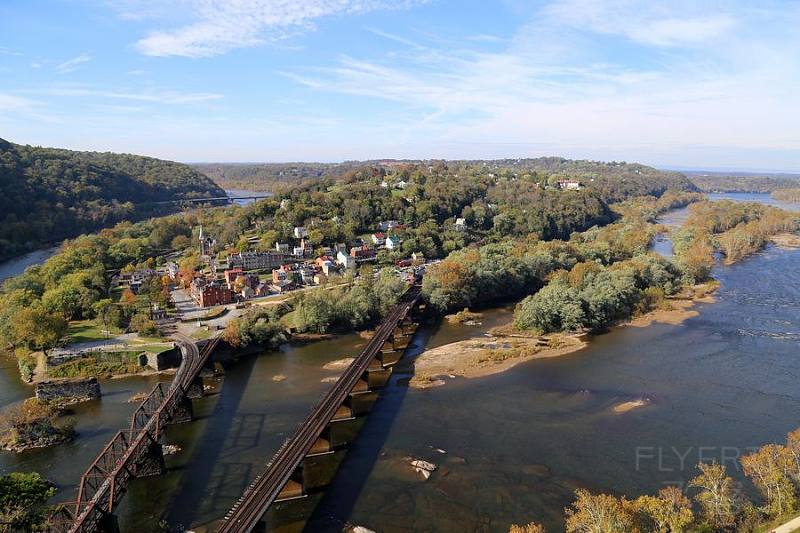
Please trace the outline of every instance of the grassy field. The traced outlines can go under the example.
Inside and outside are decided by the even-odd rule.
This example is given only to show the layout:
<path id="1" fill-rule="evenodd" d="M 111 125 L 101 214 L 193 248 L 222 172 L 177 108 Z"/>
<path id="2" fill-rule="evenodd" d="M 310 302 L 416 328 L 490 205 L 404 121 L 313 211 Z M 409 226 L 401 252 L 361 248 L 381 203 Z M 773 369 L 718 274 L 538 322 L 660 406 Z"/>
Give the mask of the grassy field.
<path id="1" fill-rule="evenodd" d="M 142 352 L 140 349 L 135 351 L 107 352 L 98 352 L 92 356 L 82 357 L 66 363 L 47 368 L 47 376 L 53 378 L 69 378 L 129 374 L 139 372 L 144 368 L 139 363 L 139 356 Z"/>
<path id="2" fill-rule="evenodd" d="M 110 338 L 104 331 L 104 326 L 95 319 L 90 320 L 76 321 L 70 322 L 67 335 L 68 343 L 80 343 L 100 341 Z M 111 337 L 123 333 L 112 326 L 109 328 Z"/>

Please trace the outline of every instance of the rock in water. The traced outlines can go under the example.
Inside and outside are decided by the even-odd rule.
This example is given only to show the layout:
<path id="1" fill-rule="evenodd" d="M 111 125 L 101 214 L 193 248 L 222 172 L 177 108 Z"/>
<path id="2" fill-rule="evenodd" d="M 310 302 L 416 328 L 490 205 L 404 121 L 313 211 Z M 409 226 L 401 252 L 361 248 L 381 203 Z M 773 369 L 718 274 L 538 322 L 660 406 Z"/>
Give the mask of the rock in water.
<path id="1" fill-rule="evenodd" d="M 437 469 L 437 465 L 420 459 L 416 459 L 411 461 L 411 465 L 417 473 L 420 473 L 426 480 L 430 478 L 431 474 Z"/>
<path id="2" fill-rule="evenodd" d="M 375 531 L 362 526 L 355 526 L 350 529 L 350 533 L 376 533 Z"/>

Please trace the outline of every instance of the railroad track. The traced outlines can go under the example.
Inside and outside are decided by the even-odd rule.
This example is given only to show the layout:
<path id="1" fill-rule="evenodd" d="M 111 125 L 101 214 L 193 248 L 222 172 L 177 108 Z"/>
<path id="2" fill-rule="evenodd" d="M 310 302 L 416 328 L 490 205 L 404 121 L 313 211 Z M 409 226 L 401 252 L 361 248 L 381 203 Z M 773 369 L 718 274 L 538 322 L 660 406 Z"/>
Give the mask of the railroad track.
<path id="1" fill-rule="evenodd" d="M 272 503 L 276 500 L 298 466 L 325 429 L 382 348 L 401 320 L 408 314 L 419 298 L 421 290 L 419 286 L 413 286 L 405 294 L 377 329 L 365 347 L 328 392 L 301 424 L 295 434 L 282 445 L 259 476 L 258 475 L 239 500 L 228 513 L 218 529 L 218 533 L 250 533 Z"/>
<path id="2" fill-rule="evenodd" d="M 177 339 L 183 350 L 183 359 L 175 376 L 168 386 L 161 382 L 156 385 L 133 413 L 130 427 L 118 432 L 81 477 L 77 501 L 73 503 L 74 511 L 66 509 L 66 516 L 62 515 L 52 529 L 56 531 L 67 531 L 71 533 L 95 532 L 105 529 L 111 514 L 128 487 L 130 480 L 142 472 L 142 465 L 160 444 L 160 440 L 165 426 L 170 423 L 183 402 L 189 401 L 187 395 L 219 341 L 217 337 L 210 339 L 201 352 L 192 339 L 179 335 Z"/>

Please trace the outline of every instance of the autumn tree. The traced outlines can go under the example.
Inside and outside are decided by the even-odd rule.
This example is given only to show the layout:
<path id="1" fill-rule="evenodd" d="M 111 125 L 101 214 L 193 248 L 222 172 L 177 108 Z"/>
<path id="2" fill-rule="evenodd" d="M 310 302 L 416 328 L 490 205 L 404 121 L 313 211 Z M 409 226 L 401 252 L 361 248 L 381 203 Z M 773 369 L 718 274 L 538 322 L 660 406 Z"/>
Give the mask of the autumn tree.
<path id="1" fill-rule="evenodd" d="M 546 533 L 545 527 L 541 525 L 534 522 L 530 522 L 532 523 L 521 525 L 517 525 L 515 524 L 510 526 L 508 533 Z"/>
<path id="2" fill-rule="evenodd" d="M 32 350 L 42 350 L 47 356 L 47 351 L 55 346 L 62 337 L 67 333 L 68 323 L 60 314 L 47 311 L 39 304 L 21 309 L 14 318 L 11 326 L 16 345 L 22 345 Z"/>
<path id="3" fill-rule="evenodd" d="M 794 458 L 791 451 L 787 447 L 774 444 L 767 444 L 754 452 L 741 458 L 744 474 L 751 478 L 754 484 L 765 499 L 764 511 L 770 516 L 779 516 L 793 509 L 795 501 L 794 487 L 791 480 L 790 473 L 794 466 Z"/>
<path id="4" fill-rule="evenodd" d="M 633 528 L 633 518 L 627 501 L 607 494 L 594 495 L 584 489 L 578 489 L 575 494 L 577 498 L 571 507 L 565 509 L 566 517 L 566 533 L 630 533 Z"/>
<path id="5" fill-rule="evenodd" d="M 637 513 L 642 515 L 650 530 L 667 533 L 683 533 L 694 518 L 691 507 L 691 502 L 681 491 L 678 487 L 670 486 L 661 489 L 657 496 L 644 495 L 634 500 L 633 506 Z"/>
<path id="6" fill-rule="evenodd" d="M 690 481 L 690 486 L 700 489 L 695 499 L 701 506 L 704 519 L 713 527 L 721 529 L 733 525 L 735 516 L 735 504 L 733 490 L 733 480 L 727 475 L 723 466 L 717 463 L 699 463 L 698 468 L 701 473 Z"/>

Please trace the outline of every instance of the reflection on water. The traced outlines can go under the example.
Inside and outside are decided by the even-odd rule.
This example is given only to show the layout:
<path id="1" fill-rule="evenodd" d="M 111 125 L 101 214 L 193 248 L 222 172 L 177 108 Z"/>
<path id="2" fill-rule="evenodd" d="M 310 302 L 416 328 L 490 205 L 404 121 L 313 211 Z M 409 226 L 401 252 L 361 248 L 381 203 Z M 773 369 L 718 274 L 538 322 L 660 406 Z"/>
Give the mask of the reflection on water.
<path id="1" fill-rule="evenodd" d="M 474 380 L 452 379 L 444 387 L 425 390 L 408 389 L 402 372 L 397 372 L 361 431 L 330 490 L 290 509 L 312 531 L 339 531 L 346 521 L 383 532 L 430 531 L 506 531 L 511 522 L 543 521 L 552 532 L 562 529 L 562 511 L 577 486 L 633 494 L 655 491 L 665 483 L 683 483 L 693 475 L 697 460 L 723 459 L 731 470 L 736 468 L 735 454 L 749 447 L 783 439 L 786 432 L 800 425 L 800 393 L 796 386 L 800 363 L 796 349 L 800 331 L 800 252 L 771 248 L 743 262 L 716 270 L 722 285 L 716 303 L 700 306 L 701 315 L 677 326 L 665 325 L 621 329 L 596 338 L 588 348 L 565 357 L 526 362 L 505 373 Z M 194 403 L 198 421 L 168 429 L 168 441 L 184 448 L 180 454 L 167 458 L 169 473 L 157 478 L 136 480 L 119 511 L 123 531 L 148 531 L 161 519 L 198 528 L 222 516 L 249 482 L 330 385 L 320 381 L 335 374 L 321 369 L 326 362 L 356 353 L 365 341 L 355 334 L 303 346 L 291 346 L 230 366 L 218 392 Z M 103 381 L 106 397 L 77 407 L 79 439 L 66 446 L 20 454 L 0 453 L 0 472 L 37 469 L 60 484 L 62 498 L 71 498 L 76 479 L 116 429 L 125 425 L 133 406 L 126 401 L 134 393 L 151 387 L 155 378 Z M 419 331 L 408 358 L 424 349 L 475 336 L 510 318 L 513 307 L 487 311 L 480 326 L 444 323 Z M 0 359 L 0 403 L 8 404 L 30 393 L 17 379 L 14 362 Z M 406 465 L 410 456 L 431 460 L 440 467 L 427 482 Z M 643 397 L 652 403 L 620 415 L 612 410 L 616 404 Z M 286 381 L 272 381 L 276 374 L 287 375 Z"/>

